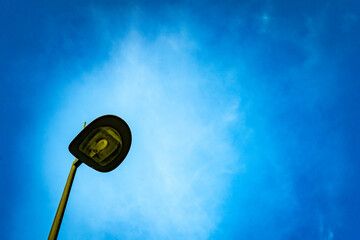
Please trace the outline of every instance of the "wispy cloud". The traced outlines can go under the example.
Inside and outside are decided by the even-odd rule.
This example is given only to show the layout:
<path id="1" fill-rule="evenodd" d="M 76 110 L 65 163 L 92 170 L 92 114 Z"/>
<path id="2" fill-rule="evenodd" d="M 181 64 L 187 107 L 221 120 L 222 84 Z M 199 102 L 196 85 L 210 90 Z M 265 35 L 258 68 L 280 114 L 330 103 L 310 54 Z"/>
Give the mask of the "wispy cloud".
<path id="1" fill-rule="evenodd" d="M 100 115 L 108 113 L 117 114 L 129 123 L 133 134 L 133 143 L 129 155 L 122 165 L 113 172 L 106 174 L 98 173 L 84 166 L 80 168 L 75 183 L 68 211 L 71 216 L 66 220 L 73 223 L 63 227 L 71 228 L 80 224 L 90 227 L 100 238 L 105 230 L 109 235 L 131 239 L 137 238 L 156 239 L 206 239 L 221 220 L 221 205 L 228 193 L 228 187 L 233 176 L 244 167 L 241 162 L 241 146 L 232 146 L 232 138 L 228 134 L 234 124 L 244 124 L 240 98 L 226 97 L 225 89 L 221 88 L 221 79 L 217 79 L 198 63 L 192 53 L 196 45 L 185 32 L 171 34 L 163 33 L 151 41 L 141 37 L 135 32 L 131 32 L 114 50 L 111 58 L 97 69 L 87 74 L 70 86 L 64 94 L 64 103 L 57 114 L 60 119 L 52 128 L 64 129 L 78 125 L 84 120 L 91 120 Z M 46 179 L 55 185 L 63 181 L 53 178 L 54 172 L 69 165 L 55 159 L 47 164 L 51 170 Z M 49 140 L 47 148 L 51 151 L 56 147 L 60 137 L 64 141 L 65 135 L 59 135 Z"/>

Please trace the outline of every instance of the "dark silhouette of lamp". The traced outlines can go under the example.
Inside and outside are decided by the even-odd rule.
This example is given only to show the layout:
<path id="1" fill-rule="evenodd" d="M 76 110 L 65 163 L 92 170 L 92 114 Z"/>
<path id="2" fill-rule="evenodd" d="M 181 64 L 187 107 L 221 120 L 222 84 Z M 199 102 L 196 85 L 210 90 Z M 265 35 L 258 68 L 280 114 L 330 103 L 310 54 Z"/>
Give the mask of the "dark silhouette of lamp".
<path id="1" fill-rule="evenodd" d="M 132 139 L 130 129 L 124 120 L 114 115 L 105 115 L 96 119 L 87 126 L 79 133 L 69 145 L 69 150 L 76 158 L 72 165 L 56 214 L 49 235 L 48 240 L 52 240 L 57 239 L 58 234 L 66 206 L 77 167 L 83 163 L 96 170 L 102 172 L 110 172 L 122 163 L 129 151 Z"/>

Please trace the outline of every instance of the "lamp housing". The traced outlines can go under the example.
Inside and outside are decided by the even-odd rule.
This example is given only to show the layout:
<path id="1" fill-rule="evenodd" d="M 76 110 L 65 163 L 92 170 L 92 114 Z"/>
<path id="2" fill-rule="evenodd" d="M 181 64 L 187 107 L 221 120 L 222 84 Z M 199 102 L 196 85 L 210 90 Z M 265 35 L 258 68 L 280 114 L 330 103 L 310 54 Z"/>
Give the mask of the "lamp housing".
<path id="1" fill-rule="evenodd" d="M 130 129 L 126 122 L 118 116 L 112 115 L 104 115 L 94 120 L 81 131 L 69 145 L 69 151 L 79 160 L 94 169 L 101 172 L 107 172 L 111 171 L 120 165 L 127 155 L 131 145 L 132 138 Z"/>

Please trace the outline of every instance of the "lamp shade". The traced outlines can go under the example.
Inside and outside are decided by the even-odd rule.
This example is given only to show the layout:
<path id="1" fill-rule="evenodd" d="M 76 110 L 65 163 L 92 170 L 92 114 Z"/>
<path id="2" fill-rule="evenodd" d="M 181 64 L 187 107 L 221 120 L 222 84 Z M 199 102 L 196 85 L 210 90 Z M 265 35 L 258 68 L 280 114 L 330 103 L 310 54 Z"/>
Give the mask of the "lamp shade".
<path id="1" fill-rule="evenodd" d="M 105 115 L 96 119 L 86 126 L 74 139 L 69 146 L 69 151 L 79 160 L 96 170 L 102 172 L 107 172 L 111 171 L 121 164 L 129 152 L 132 140 L 130 128 L 124 120 L 117 116 L 113 115 Z"/>

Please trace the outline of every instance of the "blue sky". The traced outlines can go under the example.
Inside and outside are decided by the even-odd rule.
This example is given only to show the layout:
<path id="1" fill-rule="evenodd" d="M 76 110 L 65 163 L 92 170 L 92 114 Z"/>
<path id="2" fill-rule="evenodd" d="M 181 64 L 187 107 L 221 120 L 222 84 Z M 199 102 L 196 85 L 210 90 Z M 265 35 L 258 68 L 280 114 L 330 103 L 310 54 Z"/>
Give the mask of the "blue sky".
<path id="1" fill-rule="evenodd" d="M 115 114 L 127 121 L 133 133 L 133 142 L 128 156 L 116 170 L 106 174 L 97 172 L 83 165 L 78 168 L 58 239 L 360 239 L 360 233 L 359 150 L 359 104 L 360 4 L 355 1 L 183 1 L 173 2 L 151 1 L 55 1 L 0 1 L 0 110 L 1 116 L 0 173 L 1 239 L 46 239 L 73 160 L 67 146 L 81 129 L 84 121 L 89 122 L 103 114 Z"/>

